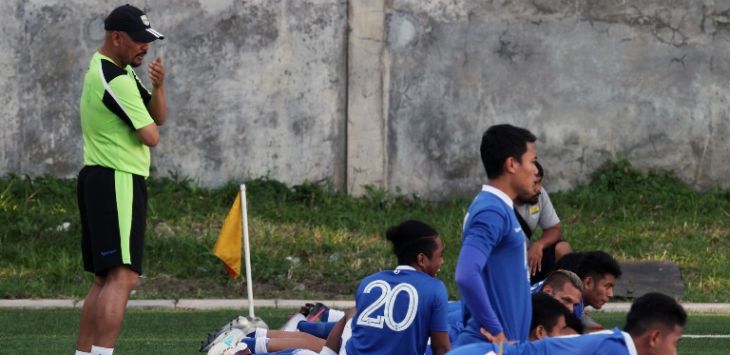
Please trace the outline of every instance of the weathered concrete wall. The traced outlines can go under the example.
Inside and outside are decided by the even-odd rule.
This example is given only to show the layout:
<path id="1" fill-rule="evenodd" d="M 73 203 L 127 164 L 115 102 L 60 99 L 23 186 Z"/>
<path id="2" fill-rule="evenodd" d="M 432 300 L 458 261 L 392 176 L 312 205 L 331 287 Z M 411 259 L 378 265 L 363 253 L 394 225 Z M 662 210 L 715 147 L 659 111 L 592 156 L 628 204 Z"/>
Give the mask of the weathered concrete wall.
<path id="1" fill-rule="evenodd" d="M 231 0 L 157 0 L 134 3 L 146 10 L 154 27 L 168 37 L 153 44 L 146 62 L 161 54 L 166 65 L 166 92 L 169 102 L 168 123 L 161 128 L 161 144 L 153 150 L 153 173 L 159 176 L 172 173 L 191 178 L 205 185 L 221 184 L 229 179 L 268 176 L 291 183 L 300 183 L 305 180 L 327 179 L 344 188 L 345 168 L 345 93 L 347 2 L 343 0 L 296 1 L 276 0 L 235 1 Z M 90 0 L 80 1 L 31 0 L 1 2 L 0 68 L 4 78 L 0 98 L 3 109 L 2 152 L 0 156 L 0 173 L 52 174 L 59 176 L 74 176 L 82 165 L 82 151 L 78 118 L 78 101 L 84 73 L 91 55 L 103 42 L 103 19 L 119 2 Z M 146 64 L 136 71 L 147 80 Z"/>
<path id="2" fill-rule="evenodd" d="M 385 64 L 389 79 L 388 104 L 389 185 L 440 199 L 454 193 L 471 195 L 484 178 L 478 151 L 481 134 L 490 124 L 506 122 L 527 127 L 537 134 L 539 155 L 547 170 L 547 186 L 553 189 L 567 188 L 583 180 L 605 161 L 622 155 L 639 167 L 673 170 L 685 180 L 699 187 L 730 185 L 726 161 L 730 150 L 728 114 L 730 55 L 730 1 L 659 1 L 586 0 L 450 1 L 394 0 L 386 16 L 386 51 L 390 59 Z"/>
<path id="3" fill-rule="evenodd" d="M 605 161 L 622 155 L 638 167 L 668 169 L 698 187 L 730 186 L 726 158 L 730 149 L 727 101 L 730 95 L 726 78 L 730 72 L 730 1 L 654 0 L 490 0 L 249 0 L 148 0 L 135 3 L 147 9 L 154 26 L 169 37 L 154 45 L 148 59 L 161 54 L 167 66 L 167 92 L 170 103 L 169 123 L 162 128 L 162 144 L 153 150 L 154 175 L 178 174 L 207 185 L 266 175 L 290 183 L 326 179 L 348 192 L 359 194 L 366 183 L 436 199 L 457 195 L 471 196 L 485 177 L 477 154 L 481 134 L 490 124 L 506 122 L 528 127 L 537 134 L 540 159 L 546 167 L 548 189 L 564 189 L 583 181 Z M 0 1 L 0 81 L 1 129 L 0 172 L 73 176 L 82 164 L 78 105 L 81 82 L 90 54 L 102 44 L 102 19 L 118 2 L 83 0 Z"/>

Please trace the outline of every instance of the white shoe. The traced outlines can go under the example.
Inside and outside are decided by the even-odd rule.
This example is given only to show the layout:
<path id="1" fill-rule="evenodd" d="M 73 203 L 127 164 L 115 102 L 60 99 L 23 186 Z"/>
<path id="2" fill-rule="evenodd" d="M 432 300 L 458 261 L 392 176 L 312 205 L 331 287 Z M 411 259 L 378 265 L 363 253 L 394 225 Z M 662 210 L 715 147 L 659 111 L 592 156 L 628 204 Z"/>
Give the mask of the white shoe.
<path id="1" fill-rule="evenodd" d="M 217 344 L 222 342 L 225 340 L 232 344 L 229 345 L 235 344 L 229 339 L 237 338 L 236 341 L 237 342 L 246 337 L 246 333 L 243 332 L 243 330 L 237 328 L 233 328 L 226 331 L 218 331 L 217 335 L 213 333 L 209 334 L 207 339 L 201 344 L 200 352 L 205 352 L 210 350 Z"/>
<path id="2" fill-rule="evenodd" d="M 222 333 L 218 340 L 213 342 L 206 355 L 236 355 L 249 354 L 251 353 L 247 346 L 247 344 L 241 341 L 246 335 L 239 329 L 233 328 L 235 329 Z"/>
<path id="3" fill-rule="evenodd" d="M 238 316 L 221 328 L 215 330 L 207 335 L 206 339 L 201 344 L 199 351 L 202 352 L 209 350 L 212 345 L 219 341 L 221 335 L 233 329 L 240 329 L 245 335 L 256 332 L 257 328 L 268 328 L 268 326 L 258 317 L 252 321 L 248 317 Z"/>

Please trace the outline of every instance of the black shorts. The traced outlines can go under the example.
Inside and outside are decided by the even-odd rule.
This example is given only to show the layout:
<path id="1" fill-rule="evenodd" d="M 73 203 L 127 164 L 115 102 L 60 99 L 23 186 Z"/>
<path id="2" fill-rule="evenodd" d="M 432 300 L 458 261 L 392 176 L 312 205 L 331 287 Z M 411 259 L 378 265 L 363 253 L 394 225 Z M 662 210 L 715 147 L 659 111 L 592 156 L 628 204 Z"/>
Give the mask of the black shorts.
<path id="1" fill-rule="evenodd" d="M 540 281 L 545 279 L 549 273 L 555 270 L 556 266 L 556 262 L 555 249 L 557 244 L 565 241 L 561 240 L 556 243 L 550 246 L 543 249 L 543 256 L 541 262 L 541 270 L 536 272 L 536 274 L 530 277 L 530 283 L 533 284 Z"/>
<path id="2" fill-rule="evenodd" d="M 142 274 L 142 260 L 147 208 L 147 193 L 144 177 L 99 166 L 85 166 L 78 175 L 77 195 L 82 227 L 82 241 L 81 245 L 84 269 L 99 276 L 105 276 L 110 268 L 122 265 L 127 265 L 138 274 Z"/>

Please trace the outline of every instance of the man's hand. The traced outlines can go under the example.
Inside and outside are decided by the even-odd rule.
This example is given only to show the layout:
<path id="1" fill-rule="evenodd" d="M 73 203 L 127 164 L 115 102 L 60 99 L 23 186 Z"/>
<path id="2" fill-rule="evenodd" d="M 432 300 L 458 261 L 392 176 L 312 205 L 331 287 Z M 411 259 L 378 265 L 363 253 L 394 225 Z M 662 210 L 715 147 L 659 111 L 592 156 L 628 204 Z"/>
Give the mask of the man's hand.
<path id="1" fill-rule="evenodd" d="M 154 89 L 157 89 L 162 87 L 164 83 L 164 79 L 165 73 L 161 58 L 158 57 L 152 61 L 148 66 L 148 73 Z"/>
<path id="2" fill-rule="evenodd" d="M 528 252 L 528 260 L 530 271 L 530 276 L 534 275 L 541 270 L 541 262 L 543 255 L 543 246 L 540 241 L 536 241 L 536 242 L 532 244 Z"/>
<path id="3" fill-rule="evenodd" d="M 493 335 L 490 332 L 483 328 L 480 328 L 480 331 L 483 336 L 490 342 L 494 344 L 498 344 L 502 342 L 507 341 L 506 336 L 504 332 L 500 332 L 499 334 Z"/>

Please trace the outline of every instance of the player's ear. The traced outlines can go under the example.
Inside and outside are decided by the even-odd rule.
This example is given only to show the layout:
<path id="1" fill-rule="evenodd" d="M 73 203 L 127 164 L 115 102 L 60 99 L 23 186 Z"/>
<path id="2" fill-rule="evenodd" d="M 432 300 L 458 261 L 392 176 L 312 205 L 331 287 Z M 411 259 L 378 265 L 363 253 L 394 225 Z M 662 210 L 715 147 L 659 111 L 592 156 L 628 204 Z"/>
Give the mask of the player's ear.
<path id="1" fill-rule="evenodd" d="M 658 346 L 661 340 L 661 336 L 662 336 L 660 329 L 656 328 L 651 328 L 647 331 L 648 333 L 648 338 L 649 344 L 652 348 Z"/>
<path id="2" fill-rule="evenodd" d="M 510 156 L 509 158 L 508 156 L 504 163 L 504 170 L 505 172 L 514 173 L 515 171 L 515 165 L 517 162 L 515 158 Z"/>
<path id="3" fill-rule="evenodd" d="M 535 329 L 534 330 L 534 336 L 536 340 L 540 340 L 546 338 L 547 336 L 547 332 L 544 326 L 542 325 L 537 325 Z"/>
<path id="4" fill-rule="evenodd" d="M 594 278 L 593 280 L 592 276 L 586 276 L 588 277 L 584 278 L 583 283 L 584 289 L 592 289 L 594 286 Z"/>
<path id="5" fill-rule="evenodd" d="M 419 266 L 423 268 L 425 266 L 426 256 L 424 253 L 418 253 L 416 258 L 416 262 Z"/>

